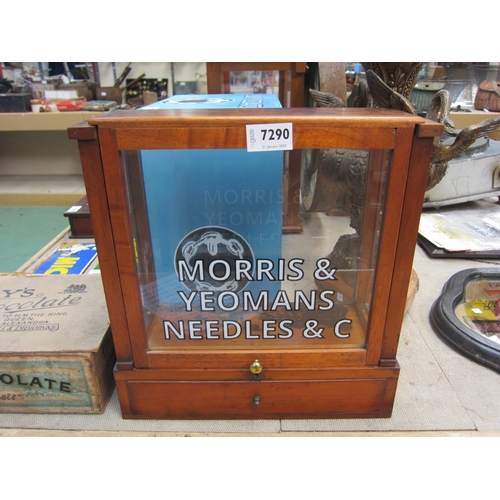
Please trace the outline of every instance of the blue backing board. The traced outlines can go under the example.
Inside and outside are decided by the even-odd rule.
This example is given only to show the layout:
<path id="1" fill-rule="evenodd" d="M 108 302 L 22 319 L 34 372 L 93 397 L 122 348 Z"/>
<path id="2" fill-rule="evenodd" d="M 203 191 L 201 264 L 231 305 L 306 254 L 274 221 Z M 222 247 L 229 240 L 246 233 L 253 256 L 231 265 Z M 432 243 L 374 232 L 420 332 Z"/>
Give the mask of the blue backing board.
<path id="1" fill-rule="evenodd" d="M 144 150 L 141 155 L 146 200 L 157 280 L 169 284 L 159 288 L 160 301 L 164 303 L 180 303 L 176 290 L 188 290 L 178 279 L 175 267 L 175 256 L 178 247 L 188 234 L 201 228 L 206 228 L 206 233 L 220 232 L 217 228 L 227 228 L 246 241 L 251 248 L 254 259 L 269 259 L 277 267 L 278 260 L 281 256 L 283 185 L 283 153 L 278 151 L 258 153 L 249 153 L 245 150 Z M 171 105 L 185 108 L 198 107 L 239 107 L 243 104 L 262 107 L 281 107 L 275 95 L 213 95 L 175 96 L 141 109 L 166 109 Z M 272 295 L 281 288 L 279 282 L 271 282 L 266 277 L 260 282 L 254 281 L 248 282 L 247 289 L 254 291 L 265 289 Z M 227 233 L 224 239 L 220 233 L 217 238 L 226 240 L 215 252 L 214 258 L 224 259 L 227 254 Z M 201 229 L 197 238 L 205 231 Z"/>

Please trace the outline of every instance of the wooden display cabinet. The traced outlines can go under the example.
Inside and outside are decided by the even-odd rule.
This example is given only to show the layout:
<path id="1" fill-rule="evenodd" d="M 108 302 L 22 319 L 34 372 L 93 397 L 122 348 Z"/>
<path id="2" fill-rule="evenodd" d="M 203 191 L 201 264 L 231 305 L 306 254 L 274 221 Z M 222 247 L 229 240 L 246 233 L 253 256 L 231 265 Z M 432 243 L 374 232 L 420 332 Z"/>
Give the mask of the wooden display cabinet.
<path id="1" fill-rule="evenodd" d="M 391 110 L 297 108 L 293 109 L 239 109 L 116 111 L 68 128 L 69 137 L 78 140 L 89 205 L 117 357 L 115 377 L 124 418 L 206 419 L 327 418 L 390 417 L 399 373 L 396 356 L 433 141 L 442 131 L 442 126 L 419 117 Z M 301 213 L 303 233 L 284 234 L 273 209 L 282 205 L 282 194 L 265 191 L 272 182 L 255 167 L 277 151 L 248 152 L 247 133 L 267 128 L 289 129 L 292 152 L 316 149 L 333 156 L 359 152 L 357 166 L 347 173 L 337 172 L 332 161 L 332 175 L 343 189 L 362 189 L 363 204 L 353 204 L 357 217 L 332 216 L 322 213 Z M 235 150 L 244 159 L 222 165 Z M 221 187 L 202 196 L 205 183 Z M 288 150 L 278 152 L 284 163 Z"/>

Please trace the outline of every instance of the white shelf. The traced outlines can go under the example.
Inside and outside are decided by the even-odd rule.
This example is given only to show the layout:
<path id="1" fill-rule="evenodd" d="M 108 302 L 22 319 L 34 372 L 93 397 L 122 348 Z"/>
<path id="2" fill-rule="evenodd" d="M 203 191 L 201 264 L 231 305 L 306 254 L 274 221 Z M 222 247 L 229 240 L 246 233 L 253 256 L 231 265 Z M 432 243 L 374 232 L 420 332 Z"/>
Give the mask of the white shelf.
<path id="1" fill-rule="evenodd" d="M 70 206 L 78 201 L 86 194 L 83 176 L 79 175 L 4 175 L 0 177 L 0 205 L 9 206 Z"/>
<path id="2" fill-rule="evenodd" d="M 0 113 L 0 132 L 21 131 L 62 131 L 75 124 L 103 114 L 102 112 L 72 111 L 66 112 L 42 113 L 25 112 L 27 113 Z"/>

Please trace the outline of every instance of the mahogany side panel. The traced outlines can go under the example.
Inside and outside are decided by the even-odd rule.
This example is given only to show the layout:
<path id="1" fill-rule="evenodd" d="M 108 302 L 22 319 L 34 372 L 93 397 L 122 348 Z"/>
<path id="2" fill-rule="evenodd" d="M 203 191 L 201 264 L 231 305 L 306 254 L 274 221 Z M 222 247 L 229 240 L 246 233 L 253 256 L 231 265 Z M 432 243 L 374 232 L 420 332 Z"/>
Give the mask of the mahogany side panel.
<path id="1" fill-rule="evenodd" d="M 385 328 L 386 334 L 383 343 L 381 354 L 381 359 L 395 361 L 398 342 L 404 315 L 404 306 L 401 306 L 402 297 L 406 297 L 411 275 L 412 265 L 417 240 L 421 209 L 423 203 L 429 168 L 429 160 L 433 147 L 433 139 L 428 136 L 414 138 L 409 168 L 409 173 L 402 210 L 402 220 L 398 240 L 398 246 L 395 258 L 395 267 L 387 317 Z"/>
<path id="2" fill-rule="evenodd" d="M 84 122 L 68 129 L 69 137 L 73 139 L 79 139 L 78 145 L 92 224 L 94 231 L 94 237 L 98 251 L 99 261 L 101 265 L 101 274 L 108 311 L 112 328 L 112 332 L 118 363 L 130 364 L 132 360 L 132 352 L 128 334 L 128 326 L 125 315 L 125 307 L 121 287 L 119 286 L 120 280 L 116 257 L 106 192 L 98 137 L 95 128 Z"/>
<path id="3" fill-rule="evenodd" d="M 129 217 L 129 207 L 125 188 L 126 184 L 125 177 L 119 152 L 116 146 L 116 138 L 113 130 L 99 130 L 101 152 L 104 168 L 104 182 L 108 203 L 108 207 L 115 248 L 117 264 L 120 270 L 119 279 L 115 284 L 119 284 L 126 308 L 124 312 L 127 319 L 128 331 L 133 354 L 134 366 L 140 368 L 147 368 L 145 328 L 143 317 L 142 304 L 140 295 L 135 253 Z"/>
<path id="4" fill-rule="evenodd" d="M 401 220 L 403 201 L 401 194 L 405 189 L 407 181 L 407 165 L 410 157 L 413 129 L 399 129 L 397 136 L 397 147 L 394 151 L 389 182 L 387 189 L 378 255 L 374 289 L 370 308 L 371 312 L 368 329 L 367 356 L 367 365 L 379 365 L 383 337 L 388 333 L 384 331 L 385 325 L 385 317 L 389 307 L 393 308 L 404 307 L 406 294 L 398 299 L 394 304 L 389 304 L 389 298 L 392 282 L 394 264 Z M 418 213 L 411 216 L 417 217 Z"/>

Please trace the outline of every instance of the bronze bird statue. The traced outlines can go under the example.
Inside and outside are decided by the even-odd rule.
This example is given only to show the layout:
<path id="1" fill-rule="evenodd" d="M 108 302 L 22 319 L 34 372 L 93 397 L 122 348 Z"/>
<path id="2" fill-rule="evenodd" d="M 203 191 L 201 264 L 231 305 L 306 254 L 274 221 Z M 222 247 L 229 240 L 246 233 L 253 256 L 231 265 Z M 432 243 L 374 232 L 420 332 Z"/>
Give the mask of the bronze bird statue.
<path id="1" fill-rule="evenodd" d="M 445 90 L 440 90 L 435 95 L 429 106 L 426 114 L 426 118 L 443 124 L 445 134 L 452 136 L 456 136 L 458 132 L 453 121 L 450 119 L 451 101 L 451 97 L 449 92 Z"/>
<path id="2" fill-rule="evenodd" d="M 434 146 L 430 164 L 427 186 L 427 191 L 436 186 L 444 177 L 448 168 L 448 162 L 457 157 L 477 140 L 487 135 L 500 127 L 500 118 L 485 120 L 478 124 L 471 125 L 458 132 L 449 115 L 451 106 L 450 93 L 446 90 L 441 90 L 434 97 L 427 111 L 426 118 L 444 124 L 445 135 L 456 138 L 450 146 L 443 143 L 440 137 L 434 138 Z M 366 73 L 369 90 L 375 106 L 381 108 L 401 110 L 416 115 L 417 111 L 409 99 L 390 87 L 373 71 L 367 69 Z M 310 89 L 310 93 L 314 101 L 321 107 L 346 107 L 342 100 L 331 94 Z"/>
<path id="3" fill-rule="evenodd" d="M 374 72 L 370 70 L 366 70 L 366 75 L 370 93 L 373 99 L 375 107 L 389 109 L 393 109 L 407 112 L 413 114 L 417 114 L 415 107 L 406 97 L 394 90 L 388 85 Z"/>
<path id="4" fill-rule="evenodd" d="M 416 115 L 417 111 L 414 105 L 404 96 L 388 86 L 377 74 L 368 69 L 366 73 L 371 95 L 377 107 L 384 108 L 401 110 Z M 449 92 L 445 90 L 440 90 L 434 97 L 426 113 L 426 118 L 443 124 L 445 128 L 445 133 L 456 137 L 457 133 L 454 122 L 450 119 L 451 101 Z"/>
<path id="5" fill-rule="evenodd" d="M 449 146 L 442 143 L 441 138 L 435 138 L 426 191 L 432 189 L 443 179 L 448 167 L 448 162 L 459 155 L 480 138 L 485 137 L 500 126 L 500 118 L 485 120 L 478 124 L 471 125 L 458 132 L 449 116 L 451 105 L 449 91 L 441 90 L 435 96 L 425 117 L 445 125 L 445 134 L 456 137 L 454 142 Z M 370 92 L 377 107 L 396 109 L 416 114 L 416 109 L 410 101 L 398 92 L 392 89 L 373 71 L 367 69 L 366 74 Z"/>
<path id="6" fill-rule="evenodd" d="M 427 186 L 426 190 L 433 188 L 442 180 L 446 173 L 449 161 L 457 157 L 476 141 L 480 138 L 489 136 L 487 135 L 500 127 L 500 118 L 485 120 L 478 124 L 474 124 L 467 127 L 460 131 L 451 145 L 447 146 L 442 143 L 437 137 L 434 141 L 434 146 L 432 154 Z"/>
<path id="7" fill-rule="evenodd" d="M 314 89 L 309 89 L 309 92 L 313 100 L 319 107 L 332 108 L 339 108 L 346 107 L 346 103 L 340 98 L 330 93 L 318 91 Z"/>

